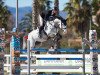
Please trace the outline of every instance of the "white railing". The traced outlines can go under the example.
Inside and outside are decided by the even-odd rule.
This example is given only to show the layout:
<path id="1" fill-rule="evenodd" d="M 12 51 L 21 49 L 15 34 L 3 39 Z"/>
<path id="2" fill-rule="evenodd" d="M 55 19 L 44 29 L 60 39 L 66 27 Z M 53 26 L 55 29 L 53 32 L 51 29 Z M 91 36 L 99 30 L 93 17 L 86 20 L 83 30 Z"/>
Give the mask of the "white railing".
<path id="1" fill-rule="evenodd" d="M 60 58 L 60 60 L 36 60 L 36 63 L 33 64 L 32 61 L 30 65 L 31 65 L 30 70 L 31 73 L 36 72 L 52 72 L 50 71 L 55 72 L 60 72 L 75 73 L 75 72 L 80 73 L 81 72 L 82 74 L 82 63 L 84 63 L 80 60 L 64 60 L 65 56 L 67 58 L 82 58 L 82 54 L 51 54 L 53 55 L 49 54 L 45 54 L 39 55 L 40 54 L 35 54 L 31 56 L 33 57 L 40 58 Z M 88 54 L 86 54 L 86 73 L 90 73 L 91 72 L 91 68 L 90 63 L 91 65 L 90 60 L 90 55 Z M 27 73 L 26 68 L 27 70 L 27 64 L 21 64 L 21 73 L 25 73 L 23 72 Z M 11 64 L 7 63 L 3 65 L 6 67 L 10 67 L 10 65 Z M 20 55 L 20 57 L 27 57 L 27 55 Z M 5 55 L 5 57 L 10 57 L 10 55 Z M 98 55 L 98 58 L 100 58 L 100 55 Z M 97 66 L 100 68 L 100 64 Z M 7 59 L 6 62 L 10 60 L 8 59 Z M 8 68 L 8 72 L 11 72 L 9 70 Z M 100 59 L 98 60 L 99 62 L 100 63 Z M 34 60 L 32 58 L 30 59 Z M 54 71 L 53 69 L 54 67 Z M 100 73 L 100 69 L 99 70 Z"/>

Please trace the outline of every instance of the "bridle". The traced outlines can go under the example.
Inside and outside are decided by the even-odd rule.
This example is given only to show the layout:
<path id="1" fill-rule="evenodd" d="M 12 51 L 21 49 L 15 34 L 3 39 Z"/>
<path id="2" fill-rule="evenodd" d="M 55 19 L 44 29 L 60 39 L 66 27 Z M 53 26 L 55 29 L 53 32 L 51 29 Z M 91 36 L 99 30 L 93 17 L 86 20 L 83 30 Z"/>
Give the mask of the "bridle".
<path id="1" fill-rule="evenodd" d="M 57 25 L 55 25 L 54 26 L 56 29 L 59 28 L 66 29 L 66 25 L 65 27 L 63 26 L 64 24 L 61 19 L 61 25 L 60 23 L 61 26 Z M 53 20 L 58 19 L 60 20 L 59 18 L 54 18 L 56 19 L 52 20 L 53 23 L 51 23 L 49 20 L 48 22 L 52 27 L 53 25 L 54 24 L 56 24 L 54 22 L 56 21 Z"/>

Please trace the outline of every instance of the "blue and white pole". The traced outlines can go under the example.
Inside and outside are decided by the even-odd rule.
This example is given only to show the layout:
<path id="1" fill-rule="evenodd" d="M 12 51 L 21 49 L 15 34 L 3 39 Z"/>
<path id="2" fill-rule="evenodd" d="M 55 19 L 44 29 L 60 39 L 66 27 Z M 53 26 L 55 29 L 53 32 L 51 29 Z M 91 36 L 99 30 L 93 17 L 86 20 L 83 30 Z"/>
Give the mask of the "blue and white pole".
<path id="1" fill-rule="evenodd" d="M 89 33 L 89 40 L 91 44 L 90 47 L 91 53 L 90 51 L 91 64 L 91 75 L 98 75 L 98 52 L 94 51 L 97 49 L 97 35 L 96 30 L 90 30 Z"/>
<path id="2" fill-rule="evenodd" d="M 19 36 L 15 36 L 13 35 L 11 39 L 10 45 L 10 49 L 11 59 L 11 75 L 20 75 L 20 37 Z M 13 28 L 13 33 L 14 31 L 17 35 L 17 31 L 16 28 Z"/>
<path id="3" fill-rule="evenodd" d="M 11 72 L 10 75 L 20 75 L 20 36 L 19 38 L 17 27 L 18 29 L 18 0 L 16 0 L 16 23 L 15 28 L 13 28 L 12 32 L 15 34 L 13 35 L 12 36 L 10 44 L 10 56 L 11 54 L 10 58 L 10 62 L 11 60 L 10 64 L 10 68 Z"/>

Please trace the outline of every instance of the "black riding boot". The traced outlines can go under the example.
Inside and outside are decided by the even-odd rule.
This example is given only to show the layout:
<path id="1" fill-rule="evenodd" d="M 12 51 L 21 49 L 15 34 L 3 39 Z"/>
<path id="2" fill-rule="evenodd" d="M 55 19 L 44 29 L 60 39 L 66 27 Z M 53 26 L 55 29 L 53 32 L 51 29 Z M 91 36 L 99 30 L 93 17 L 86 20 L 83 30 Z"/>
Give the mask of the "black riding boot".
<path id="1" fill-rule="evenodd" d="M 39 37 L 42 38 L 42 33 L 41 35 L 42 31 L 42 30 L 39 29 Z"/>
<path id="2" fill-rule="evenodd" d="M 41 39 L 42 37 L 42 31 L 44 28 L 42 25 L 39 29 L 39 35 Z"/>
<path id="3" fill-rule="evenodd" d="M 39 29 L 39 33 L 41 39 L 42 37 L 42 32 L 44 29 L 45 24 L 46 24 L 45 20 L 43 20 L 43 24 Z"/>

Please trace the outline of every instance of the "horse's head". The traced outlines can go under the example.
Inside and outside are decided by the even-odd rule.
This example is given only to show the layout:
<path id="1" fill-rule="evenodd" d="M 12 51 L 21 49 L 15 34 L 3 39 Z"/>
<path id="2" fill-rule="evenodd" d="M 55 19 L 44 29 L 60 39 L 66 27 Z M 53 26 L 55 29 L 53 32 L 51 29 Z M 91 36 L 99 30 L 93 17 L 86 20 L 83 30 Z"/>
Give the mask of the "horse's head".
<path id="1" fill-rule="evenodd" d="M 65 28 L 67 28 L 66 25 L 66 20 L 62 18 L 58 17 L 54 19 L 54 26 L 63 30 L 64 34 L 65 33 L 67 29 Z"/>
<path id="2" fill-rule="evenodd" d="M 59 29 L 62 29 L 65 34 L 66 30 L 66 20 L 65 20 L 61 18 L 56 17 L 56 18 L 53 19 L 49 21 L 47 21 L 46 26 L 47 26 L 46 29 L 47 34 L 50 36 L 56 35 L 58 33 Z"/>

